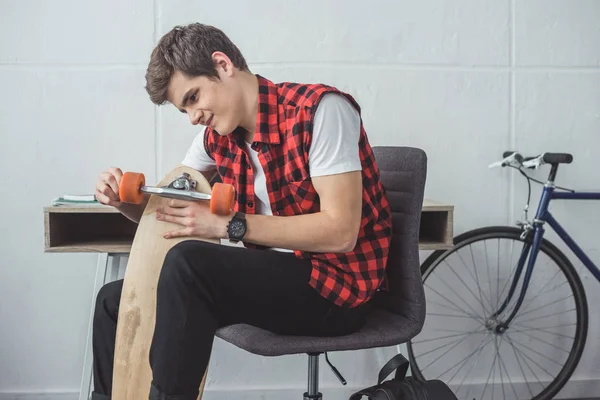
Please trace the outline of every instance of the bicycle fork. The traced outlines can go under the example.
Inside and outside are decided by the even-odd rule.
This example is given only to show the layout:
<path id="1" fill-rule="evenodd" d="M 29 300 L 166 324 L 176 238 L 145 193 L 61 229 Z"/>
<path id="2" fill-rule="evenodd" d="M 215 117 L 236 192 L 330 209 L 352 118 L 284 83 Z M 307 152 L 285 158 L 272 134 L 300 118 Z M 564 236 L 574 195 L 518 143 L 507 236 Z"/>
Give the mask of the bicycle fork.
<path id="1" fill-rule="evenodd" d="M 512 282 L 507 296 L 498 310 L 491 315 L 490 320 L 495 322 L 488 324 L 489 329 L 495 325 L 495 332 L 501 334 L 506 331 L 522 305 L 525 296 L 529 285 L 535 263 L 537 259 L 545 230 L 543 226 L 544 222 L 540 220 L 536 219 L 533 224 L 533 228 L 526 227 L 522 237 L 525 240 L 521 254 L 519 258 L 514 278 Z M 515 305 L 508 318 L 503 321 L 496 322 L 498 317 L 506 308 L 512 299 L 524 268 L 526 260 L 528 261 L 520 293 Z M 531 244 L 527 237 L 531 234 L 533 230 L 533 240 Z"/>

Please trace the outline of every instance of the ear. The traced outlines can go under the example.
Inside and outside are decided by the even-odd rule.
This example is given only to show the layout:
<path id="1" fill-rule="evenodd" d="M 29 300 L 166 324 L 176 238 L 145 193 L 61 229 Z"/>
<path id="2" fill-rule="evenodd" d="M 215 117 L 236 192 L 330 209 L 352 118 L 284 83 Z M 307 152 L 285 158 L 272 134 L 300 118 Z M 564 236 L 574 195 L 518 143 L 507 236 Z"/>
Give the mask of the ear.
<path id="1" fill-rule="evenodd" d="M 228 76 L 232 76 L 234 73 L 234 66 L 232 62 L 228 56 L 222 52 L 216 51 L 212 53 L 212 58 L 216 65 L 217 71 L 221 70 Z"/>

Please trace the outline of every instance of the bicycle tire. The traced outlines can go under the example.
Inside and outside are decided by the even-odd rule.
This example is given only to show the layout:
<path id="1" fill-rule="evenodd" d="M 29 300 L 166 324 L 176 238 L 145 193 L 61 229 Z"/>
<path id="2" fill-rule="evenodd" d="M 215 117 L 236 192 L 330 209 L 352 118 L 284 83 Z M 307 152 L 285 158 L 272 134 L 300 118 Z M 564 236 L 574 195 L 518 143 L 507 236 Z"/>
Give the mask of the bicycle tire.
<path id="1" fill-rule="evenodd" d="M 588 308 L 586 295 L 580 277 L 572 264 L 563 252 L 544 237 L 539 250 L 549 257 L 562 271 L 572 291 L 576 307 L 577 320 L 575 337 L 567 359 L 557 376 L 545 389 L 531 400 L 550 400 L 562 389 L 574 372 L 579 362 L 584 349 L 587 338 L 588 322 Z M 421 266 L 421 272 L 425 282 L 427 278 L 442 261 L 451 254 L 467 244 L 471 244 L 486 239 L 512 239 L 521 242 L 533 243 L 533 233 L 529 234 L 525 239 L 521 239 L 522 230 L 515 227 L 505 226 L 490 226 L 469 231 L 454 238 L 454 245 L 451 249 L 434 251 Z M 407 342 L 407 347 L 412 373 L 418 379 L 426 380 L 418 366 L 413 351 L 412 340 Z"/>

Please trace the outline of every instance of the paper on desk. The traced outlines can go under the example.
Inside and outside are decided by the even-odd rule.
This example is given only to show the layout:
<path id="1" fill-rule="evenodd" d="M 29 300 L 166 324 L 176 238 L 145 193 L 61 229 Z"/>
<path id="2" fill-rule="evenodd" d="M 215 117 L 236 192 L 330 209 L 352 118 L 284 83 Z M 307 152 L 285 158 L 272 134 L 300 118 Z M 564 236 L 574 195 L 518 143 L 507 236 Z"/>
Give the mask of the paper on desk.
<path id="1" fill-rule="evenodd" d="M 95 195 L 63 195 L 65 196 L 58 197 L 53 200 L 52 203 L 53 206 L 67 205 L 71 206 L 82 205 L 103 205 L 96 200 Z"/>

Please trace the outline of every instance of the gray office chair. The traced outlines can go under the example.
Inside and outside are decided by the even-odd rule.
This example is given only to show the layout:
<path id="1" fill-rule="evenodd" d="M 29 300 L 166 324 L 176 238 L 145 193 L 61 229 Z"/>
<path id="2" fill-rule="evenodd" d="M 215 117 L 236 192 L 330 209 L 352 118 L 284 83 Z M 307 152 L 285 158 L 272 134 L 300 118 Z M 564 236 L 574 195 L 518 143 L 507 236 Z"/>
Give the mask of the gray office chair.
<path id="1" fill-rule="evenodd" d="M 425 317 L 425 301 L 420 270 L 418 241 L 419 241 L 420 220 L 427 169 L 427 158 L 425 153 L 419 149 L 405 147 L 374 147 L 375 156 L 381 173 L 381 180 L 387 192 L 393 215 L 393 236 L 387 270 L 389 281 L 389 292 L 378 292 L 373 302 L 375 306 L 362 329 L 352 334 L 335 337 L 282 336 L 245 324 L 239 324 L 225 327 L 217 331 L 216 335 L 227 342 L 254 354 L 265 356 L 278 356 L 304 353 L 308 354 L 308 388 L 304 395 L 304 400 L 322 400 L 322 395 L 318 387 L 318 376 L 319 355 L 324 353 L 328 362 L 326 352 L 356 350 L 397 345 L 406 342 L 418 334 L 422 328 Z M 334 373 L 345 383 L 333 366 Z"/>

